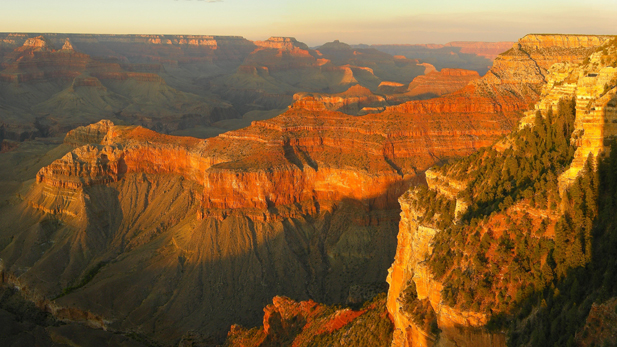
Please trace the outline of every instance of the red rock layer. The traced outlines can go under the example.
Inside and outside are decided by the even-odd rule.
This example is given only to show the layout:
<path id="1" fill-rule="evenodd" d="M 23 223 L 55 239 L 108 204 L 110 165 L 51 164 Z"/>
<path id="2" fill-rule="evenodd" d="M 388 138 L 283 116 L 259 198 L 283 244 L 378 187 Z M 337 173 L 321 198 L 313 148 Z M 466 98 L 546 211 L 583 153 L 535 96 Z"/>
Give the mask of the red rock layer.
<path id="1" fill-rule="evenodd" d="M 418 174 L 442 159 L 465 155 L 490 144 L 511 130 L 518 120 L 518 111 L 525 109 L 538 98 L 538 91 L 544 80 L 544 71 L 530 56 L 534 55 L 516 48 L 499 57 L 490 73 L 459 91 L 440 98 L 422 101 L 414 101 L 388 108 L 382 113 L 356 117 L 326 110 L 313 98 L 302 99 L 285 113 L 271 120 L 253 122 L 250 127 L 226 133 L 205 141 L 161 135 L 142 128 L 111 127 L 103 140 L 106 147 L 83 147 L 40 171 L 37 182 L 74 188 L 82 185 L 119 179 L 126 172 L 167 173 L 179 174 L 204 186 L 202 208 L 264 208 L 306 201 L 353 199 L 375 208 L 396 207 L 397 199 Z M 357 95 L 360 99 L 372 95 L 366 88 L 354 87 L 343 96 Z M 466 72 L 447 70 L 449 76 L 473 76 Z M 580 59 L 578 50 L 569 52 L 571 59 Z"/>
<path id="2" fill-rule="evenodd" d="M 488 145 L 510 130 L 514 119 L 490 113 L 478 114 L 461 112 L 445 117 L 441 114 L 419 113 L 405 113 L 395 109 L 379 114 L 356 117 L 329 111 L 313 112 L 293 107 L 281 116 L 265 121 L 255 121 L 252 126 L 203 141 L 197 139 L 166 136 L 138 127 L 108 127 L 108 123 L 78 129 L 67 136 L 67 142 L 77 144 L 102 138 L 98 131 L 108 130 L 102 142 L 105 146 L 87 146 L 79 148 L 39 172 L 36 181 L 54 186 L 76 189 L 84 185 L 118 180 L 126 173 L 134 172 L 178 174 L 204 185 L 202 208 L 265 208 L 305 201 L 341 200 L 347 198 L 361 201 L 374 208 L 396 207 L 398 197 L 416 177 L 416 173 L 424 170 L 441 158 L 468 154 L 480 147 Z"/>
<path id="3" fill-rule="evenodd" d="M 480 78 L 479 74 L 475 71 L 460 69 L 453 69 L 444 68 L 440 72 L 434 71 L 417 77 L 409 84 L 405 90 L 398 89 L 394 89 L 395 93 L 386 97 L 389 102 L 402 102 L 415 99 L 424 99 L 436 97 L 455 92 L 465 87 L 471 82 Z"/>
<path id="4" fill-rule="evenodd" d="M 273 298 L 273 303 L 264 308 L 263 327 L 249 330 L 238 325 L 233 325 L 228 334 L 228 338 L 225 346 L 229 347 L 236 346 L 249 347 L 282 345 L 295 347 L 317 345 L 324 342 L 324 335 L 327 345 L 334 344 L 333 340 L 340 340 L 344 344 L 346 339 L 348 343 L 360 342 L 376 346 L 386 346 L 389 342 L 391 325 L 385 313 L 383 299 L 376 300 L 362 309 L 357 311 L 348 308 L 344 309 L 333 310 L 324 305 L 310 301 L 297 302 L 288 298 L 278 296 Z"/>
<path id="5" fill-rule="evenodd" d="M 338 111 L 349 114 L 356 115 L 363 107 L 383 107 L 387 105 L 385 98 L 374 94 L 367 88 L 358 85 L 354 85 L 344 92 L 336 94 L 312 93 L 296 93 L 294 96 L 294 103 L 293 107 L 298 108 L 303 108 L 307 110 L 314 111 L 325 110 Z"/>
<path id="6" fill-rule="evenodd" d="M 16 83 L 33 82 L 53 79 L 70 80 L 88 72 L 93 76 L 102 79 L 126 80 L 130 78 L 146 82 L 162 82 L 161 77 L 153 73 L 131 72 L 124 72 L 117 62 L 108 62 L 93 59 L 87 54 L 76 52 L 68 39 L 61 50 L 54 50 L 44 36 L 27 39 L 23 46 L 16 49 L 10 54 L 2 65 L 4 70 L 0 72 L 0 81 Z M 96 82 L 89 81 L 84 85 L 89 85 Z M 139 69 L 139 66 L 131 68 Z"/>
<path id="7" fill-rule="evenodd" d="M 411 101 L 404 104 L 388 108 L 388 110 L 409 113 L 436 113 L 477 112 L 513 114 L 527 109 L 538 100 L 548 70 L 554 63 L 563 62 L 580 63 L 594 48 L 593 44 L 604 42 L 602 38 L 594 39 L 576 36 L 572 39 L 564 38 L 560 40 L 550 35 L 527 35 L 518 42 L 513 48 L 497 57 L 491 70 L 483 77 L 472 82 L 461 90 L 440 98 L 421 101 Z M 570 42 L 565 48 L 558 45 L 563 40 Z M 536 40 L 546 39 L 548 41 L 540 45 Z M 579 42 L 578 47 L 574 42 Z"/>

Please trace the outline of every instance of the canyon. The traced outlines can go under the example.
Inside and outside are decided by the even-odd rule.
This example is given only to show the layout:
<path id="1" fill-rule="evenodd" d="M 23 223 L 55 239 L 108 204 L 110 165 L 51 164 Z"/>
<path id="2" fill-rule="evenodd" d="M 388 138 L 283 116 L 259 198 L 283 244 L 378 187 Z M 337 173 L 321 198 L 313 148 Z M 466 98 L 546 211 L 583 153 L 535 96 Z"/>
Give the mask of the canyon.
<path id="1" fill-rule="evenodd" d="M 407 84 L 417 77 L 434 70 L 432 66 L 413 57 L 393 56 L 370 47 L 355 48 L 337 41 L 313 49 L 293 38 L 277 37 L 255 42 L 236 36 L 178 35 L 129 35 L 0 33 L 0 99 L 3 117 L 0 126 L 0 140 L 21 141 L 38 137 L 59 136 L 76 127 L 108 119 L 120 124 L 139 125 L 164 133 L 202 137 L 208 137 L 247 126 L 250 120 L 272 118 L 294 102 L 295 93 L 340 93 L 358 84 L 376 93 L 381 82 Z M 407 100 L 389 100 L 390 106 Z"/>
<path id="2" fill-rule="evenodd" d="M 467 186 L 463 180 L 429 168 L 469 156 L 482 147 L 505 146 L 503 138 L 530 120 L 535 109 L 544 112 L 566 97 L 576 96 L 579 172 L 588 153 L 608 153 L 604 140 L 614 135 L 603 118 L 614 110 L 614 93 L 599 84 L 611 86 L 614 69 L 597 50 L 613 38 L 600 36 L 527 35 L 495 58 L 489 71 L 481 77 L 476 71 L 436 67 L 407 57 L 393 56 L 372 48 L 350 46 L 337 41 L 312 49 L 290 37 L 251 42 L 240 37 L 160 36 L 48 35 L 44 36 L 7 35 L 3 42 L 14 50 L 4 50 L 3 89 L 69 83 L 69 94 L 84 88 L 93 88 L 128 106 L 97 115 L 88 120 L 64 120 L 56 113 L 57 124 L 42 128 L 47 118 L 4 123 L 1 160 L 13 165 L 0 169 L 2 182 L 0 210 L 0 269 L 2 281 L 21 290 L 42 309 L 68 321 L 83 321 L 111 332 L 148 336 L 157 343 L 172 344 L 195 341 L 255 346 L 344 342 L 372 325 L 384 331 L 373 343 L 380 344 L 392 334 L 393 346 L 505 345 L 506 334 L 484 329 L 490 318 L 484 313 L 447 306 L 442 300 L 442 285 L 427 264 L 438 226 L 422 222 L 424 211 L 414 202 L 415 186 L 428 184 L 428 188 L 454 200 Z M 157 85 L 153 99 L 173 100 L 174 108 L 156 105 L 156 116 L 148 110 L 148 98 L 127 102 L 135 84 L 151 89 Z M 419 324 L 403 309 L 403 298 L 410 292 L 427 317 L 426 324 Z M 462 44 L 457 48 L 491 57 L 501 45 Z M 388 294 L 355 309 L 325 306 L 370 301 L 387 276 Z M 7 140 L 38 132 L 49 132 L 46 142 L 24 141 L 15 146 Z M 176 136 L 191 127 L 197 133 L 216 125 L 227 131 L 199 137 Z M 456 200 L 457 215 L 465 213 L 465 202 Z M 202 108 L 186 110 L 177 99 Z M 17 120 L 20 107 L 8 107 Z M 105 54 L 112 62 L 91 58 Z M 45 100 L 40 109 L 55 109 Z M 175 96 L 160 97 L 163 89 Z"/>

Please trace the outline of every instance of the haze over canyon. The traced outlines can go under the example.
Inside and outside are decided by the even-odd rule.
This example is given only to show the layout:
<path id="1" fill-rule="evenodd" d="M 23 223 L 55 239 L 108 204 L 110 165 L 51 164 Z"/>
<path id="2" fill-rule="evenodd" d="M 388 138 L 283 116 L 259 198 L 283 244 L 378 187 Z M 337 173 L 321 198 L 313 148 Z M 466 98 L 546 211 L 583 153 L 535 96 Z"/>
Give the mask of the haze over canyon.
<path id="1" fill-rule="evenodd" d="M 528 34 L 515 42 L 452 42 L 442 45 L 350 45 L 336 40 L 314 48 L 287 36 L 254 42 L 238 36 L 57 34 L 1 33 L 0 52 L 0 342 L 7 345 L 238 346 L 416 346 L 595 345 L 611 341 L 617 324 L 613 213 L 617 109 L 617 37 L 609 35 Z"/>

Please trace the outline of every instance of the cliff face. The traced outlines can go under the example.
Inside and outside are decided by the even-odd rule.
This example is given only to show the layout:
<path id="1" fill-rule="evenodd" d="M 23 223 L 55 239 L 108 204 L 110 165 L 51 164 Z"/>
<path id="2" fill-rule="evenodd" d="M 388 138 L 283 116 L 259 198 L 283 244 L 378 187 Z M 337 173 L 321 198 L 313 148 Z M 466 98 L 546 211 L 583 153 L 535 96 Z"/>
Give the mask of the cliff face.
<path id="1" fill-rule="evenodd" d="M 530 126 L 537 110 L 546 116 L 549 108 L 554 107 L 557 113 L 557 103 L 563 99 L 576 99 L 576 129 L 572 137 L 577 147 L 573 161 L 559 179 L 559 187 L 562 192 L 578 176 L 590 152 L 595 156 L 608 152 L 608 141 L 615 137 L 612 124 L 614 116 L 615 91 L 617 80 L 614 65 L 617 60 L 617 52 L 614 44 L 602 37 L 531 35 L 520 40 L 513 50 L 503 54 L 495 60 L 495 66 L 485 77 L 471 83 L 477 88 L 476 93 L 484 94 L 488 90 L 487 83 L 494 83 L 492 89 L 516 91 L 522 96 L 538 93 L 540 97 L 533 110 L 527 112 L 521 123 L 522 128 Z M 458 345 L 505 346 L 505 332 L 491 332 L 485 327 L 491 316 L 485 312 L 477 312 L 449 306 L 443 295 L 444 286 L 452 284 L 438 281 L 429 264 L 435 245 L 435 236 L 444 231 L 434 221 L 425 219 L 429 202 L 418 203 L 418 190 L 411 190 L 399 199 L 402 209 L 396 257 L 388 276 L 389 289 L 387 306 L 395 324 L 393 346 L 441 346 Z M 426 175 L 429 191 L 457 202 L 454 210 L 455 224 L 468 207 L 467 199 L 457 195 L 468 187 L 467 177 L 444 170 L 428 170 Z M 413 313 L 406 309 L 409 298 L 407 293 L 412 286 L 417 293 L 417 300 L 427 300 L 435 313 L 438 330 L 428 330 L 415 320 Z M 525 202 L 511 208 L 506 214 L 525 212 L 533 221 L 534 229 L 541 219 L 548 225 L 545 237 L 554 238 L 554 224 L 559 215 L 554 211 L 533 208 Z M 501 233 L 498 220 L 505 218 L 497 213 L 488 217 L 484 230 L 492 229 L 494 233 Z M 514 145 L 515 140 L 502 140 L 492 148 L 498 153 Z M 549 66 L 554 61 L 565 57 L 566 61 Z M 510 109 L 525 110 L 523 103 Z M 492 312 L 496 313 L 504 308 L 493 307 Z M 548 54 L 543 58 L 533 58 L 542 54 Z M 498 97 L 486 99 L 499 101 Z M 560 53 L 554 60 L 554 52 Z M 438 99 L 427 101 L 434 104 Z M 508 275 L 500 274 L 503 279 Z M 501 82 L 495 82 L 498 76 Z"/>
<path id="2" fill-rule="evenodd" d="M 615 88 L 617 81 L 617 70 L 614 63 L 615 46 L 609 40 L 615 37 L 603 36 L 596 37 L 580 36 L 569 36 L 561 38 L 547 35 L 547 42 L 541 42 L 538 35 L 532 35 L 521 44 L 526 47 L 539 47 L 543 49 L 550 49 L 562 45 L 569 47 L 580 41 L 581 49 L 585 49 L 591 53 L 583 59 L 576 59 L 570 62 L 556 63 L 547 71 L 547 82 L 541 93 L 541 99 L 532 110 L 527 112 L 521 123 L 521 127 L 532 123 L 537 110 L 546 112 L 551 108 L 556 109 L 559 100 L 566 98 L 576 100 L 576 116 L 574 141 L 577 147 L 574 160 L 569 169 L 560 176 L 560 188 L 562 192 L 576 178 L 590 155 L 595 158 L 602 153 L 608 153 L 610 140 L 617 135 L 617 129 L 614 124 L 617 123 L 617 100 Z M 596 42 L 603 44 L 601 51 L 593 46 Z"/>
<path id="3" fill-rule="evenodd" d="M 310 200 L 338 200 L 352 198 L 378 208 L 395 206 L 397 198 L 417 174 L 434 162 L 434 156 L 443 157 L 463 155 L 488 144 L 508 131 L 508 118 L 496 124 L 492 119 L 469 115 L 465 118 L 451 119 L 438 125 L 431 121 L 435 117 L 420 111 L 414 114 L 396 113 L 385 113 L 355 118 L 338 112 L 307 110 L 305 102 L 301 101 L 284 114 L 271 120 L 254 122 L 251 127 L 223 134 L 216 138 L 203 141 L 165 136 L 142 128 L 119 127 L 105 121 L 88 127 L 78 128 L 67 135 L 66 142 L 75 145 L 91 143 L 100 145 L 80 147 L 57 162 L 39 172 L 37 181 L 59 187 L 78 187 L 89 180 L 117 181 L 124 174 L 140 172 L 157 174 L 170 172 L 204 185 L 203 208 L 265 208 Z M 361 157 L 353 153 L 364 153 Z"/>
<path id="4" fill-rule="evenodd" d="M 486 346 L 505 346 L 505 333 L 490 333 L 483 329 L 489 318 L 486 314 L 469 311 L 463 311 L 449 307 L 443 302 L 441 292 L 443 288 L 443 284 L 436 280 L 427 263 L 433 250 L 433 239 L 436 233 L 440 232 L 439 228 L 432 225 L 424 225 L 420 222 L 426 210 L 418 209 L 413 202 L 416 198 L 413 192 L 408 192 L 399 199 L 402 209 L 395 260 L 390 269 L 387 280 L 390 285 L 388 293 L 387 307 L 393 319 L 395 327 L 392 346 L 469 346 L 473 345 Z M 417 300 L 423 300 L 427 299 L 436 314 L 439 332 L 428 331 L 415 322 L 410 312 L 406 311 L 403 304 L 406 299 L 404 292 L 412 282 L 417 291 Z M 427 180 L 430 189 L 444 190 L 437 181 Z M 449 185 L 447 191 L 456 193 L 456 189 Z"/>

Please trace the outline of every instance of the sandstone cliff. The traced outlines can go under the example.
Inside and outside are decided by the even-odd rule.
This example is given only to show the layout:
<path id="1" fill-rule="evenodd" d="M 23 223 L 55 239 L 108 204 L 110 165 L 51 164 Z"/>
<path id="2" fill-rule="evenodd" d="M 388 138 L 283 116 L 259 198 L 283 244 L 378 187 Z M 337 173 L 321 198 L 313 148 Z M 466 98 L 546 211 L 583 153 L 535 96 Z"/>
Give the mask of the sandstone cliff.
<path id="1" fill-rule="evenodd" d="M 515 44 L 514 49 L 498 57 L 492 70 L 483 78 L 471 83 L 477 88 L 475 93 L 484 94 L 488 89 L 486 85 L 498 77 L 501 81 L 498 88 L 518 92 L 520 96 L 539 94 L 540 100 L 521 122 L 522 129 L 532 125 L 536 110 L 545 116 L 552 106 L 555 113 L 560 100 L 576 99 L 576 129 L 571 137 L 577 148 L 569 168 L 559 179 L 560 191 L 564 190 L 581 171 L 589 153 L 607 153 L 608 141 L 614 137 L 612 126 L 614 95 L 617 79 L 613 65 L 617 55 L 614 44 L 604 37 L 539 35 L 528 35 Z M 416 189 L 408 192 L 400 198 L 402 211 L 396 258 L 389 272 L 388 309 L 395 323 L 393 346 L 467 346 L 472 345 L 505 346 L 505 330 L 489 331 L 486 326 L 491 316 L 486 310 L 471 310 L 460 304 L 444 298 L 445 287 L 453 284 L 439 281 L 430 264 L 437 235 L 444 232 L 444 226 L 427 217 L 428 204 L 434 204 L 436 200 L 419 202 L 420 190 Z M 457 224 L 468 206 L 470 196 L 458 194 L 468 190 L 468 183 L 474 172 L 469 163 L 426 172 L 428 189 L 441 198 L 457 202 L 452 212 L 455 219 L 449 223 Z M 528 228 L 535 230 L 543 223 L 542 237 L 554 238 L 555 223 L 563 211 L 558 210 L 555 203 L 551 209 L 546 203 L 540 208 L 524 199 L 511 207 L 500 205 L 499 212 L 486 217 L 486 221 L 480 222 L 482 233 L 493 233 L 493 237 L 505 232 L 500 220 L 514 218 L 522 213 L 532 221 Z M 435 314 L 436 329 L 430 329 L 418 323 L 414 311 L 408 310 L 411 287 L 414 293 L 413 300 L 426 300 Z M 496 144 L 492 150 L 499 153 L 514 147 L 516 141 L 508 138 Z M 495 314 L 509 310 L 504 306 L 493 306 L 489 311 Z M 507 278 L 507 274 L 493 267 L 499 274 L 497 282 Z M 554 191 L 549 198 L 549 202 L 559 198 Z M 505 293 L 512 296 L 515 291 L 511 287 Z M 508 228 L 515 229 L 518 222 L 512 222 Z M 496 253 L 487 253 L 491 262 Z M 520 74 L 522 69 L 529 72 L 527 76 Z M 529 84 L 514 83 L 525 79 Z M 507 64 L 518 69 L 506 69 Z M 524 105 L 520 104 L 517 109 L 524 110 Z M 554 181 L 556 191 L 557 178 L 554 174 Z M 480 186 L 470 191 L 481 191 Z M 489 100 L 500 99 L 488 96 Z M 460 264 L 462 269 L 467 265 Z"/>

